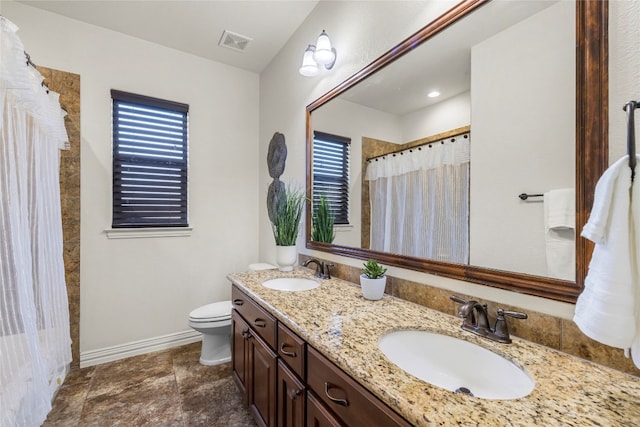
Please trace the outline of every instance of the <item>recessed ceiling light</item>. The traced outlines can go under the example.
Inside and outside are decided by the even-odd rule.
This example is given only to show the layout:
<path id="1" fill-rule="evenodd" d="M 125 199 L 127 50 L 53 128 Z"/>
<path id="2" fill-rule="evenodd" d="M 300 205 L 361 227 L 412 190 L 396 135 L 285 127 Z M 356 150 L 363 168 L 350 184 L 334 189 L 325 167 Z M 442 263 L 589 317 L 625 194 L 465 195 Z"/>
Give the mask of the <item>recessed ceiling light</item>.
<path id="1" fill-rule="evenodd" d="M 426 95 L 430 98 L 434 98 L 440 96 L 440 92 L 436 91 L 432 91 Z"/>

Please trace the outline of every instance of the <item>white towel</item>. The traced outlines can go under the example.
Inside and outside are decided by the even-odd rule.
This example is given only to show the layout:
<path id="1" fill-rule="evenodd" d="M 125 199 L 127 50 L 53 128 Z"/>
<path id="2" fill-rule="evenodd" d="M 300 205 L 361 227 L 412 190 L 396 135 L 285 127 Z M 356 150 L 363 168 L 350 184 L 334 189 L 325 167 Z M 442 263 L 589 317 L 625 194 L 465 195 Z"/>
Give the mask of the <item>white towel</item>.
<path id="1" fill-rule="evenodd" d="M 552 190 L 544 194 L 544 214 L 547 275 L 550 277 L 574 281 L 575 277 L 575 192 L 574 188 Z"/>
<path id="2" fill-rule="evenodd" d="M 635 298 L 636 326 L 637 330 L 631 348 L 632 359 L 636 367 L 640 368 L 640 167 L 636 165 L 636 172 L 631 192 L 632 244 L 632 250 L 630 254 L 632 273 L 635 283 Z M 640 154 L 636 159 L 640 162 Z"/>
<path id="3" fill-rule="evenodd" d="M 596 185 L 594 203 L 589 220 L 582 232 L 582 236 L 596 243 L 585 282 L 585 289 L 579 297 L 575 308 L 574 321 L 584 334 L 595 340 L 607 345 L 627 350 L 633 346 L 634 364 L 640 362 L 640 329 L 637 322 L 636 311 L 640 309 L 640 301 L 638 288 L 638 263 L 636 246 L 640 241 L 638 234 L 640 227 L 634 227 L 631 210 L 631 171 L 628 165 L 628 155 L 617 161 L 607 169 Z M 640 215 L 638 211 L 640 192 L 635 184 L 634 216 Z"/>

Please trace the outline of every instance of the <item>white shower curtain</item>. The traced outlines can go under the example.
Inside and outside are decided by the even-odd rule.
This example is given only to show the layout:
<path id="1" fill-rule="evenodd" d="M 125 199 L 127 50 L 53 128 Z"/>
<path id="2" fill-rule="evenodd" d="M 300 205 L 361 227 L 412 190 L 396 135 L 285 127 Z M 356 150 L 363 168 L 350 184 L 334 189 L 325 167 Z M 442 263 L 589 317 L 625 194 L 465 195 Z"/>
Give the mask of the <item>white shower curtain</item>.
<path id="1" fill-rule="evenodd" d="M 48 92 L 41 84 L 43 77 L 32 67 L 27 65 L 23 46 L 16 33 L 17 27 L 5 18 L 0 16 L 0 114 L 2 118 L 0 135 L 0 426 L 37 426 L 42 424 L 51 408 L 51 401 L 55 392 L 66 376 L 71 360 L 71 347 L 68 302 L 64 275 L 60 192 L 59 185 L 59 152 L 68 141 L 57 93 Z"/>
<path id="2" fill-rule="evenodd" d="M 453 143 L 449 137 L 443 144 L 439 142 L 394 155 L 388 155 L 368 164 L 365 179 L 369 181 L 371 212 L 370 249 L 374 250 L 450 262 L 467 263 L 469 256 L 468 218 L 469 214 L 469 136 L 458 135 Z"/>

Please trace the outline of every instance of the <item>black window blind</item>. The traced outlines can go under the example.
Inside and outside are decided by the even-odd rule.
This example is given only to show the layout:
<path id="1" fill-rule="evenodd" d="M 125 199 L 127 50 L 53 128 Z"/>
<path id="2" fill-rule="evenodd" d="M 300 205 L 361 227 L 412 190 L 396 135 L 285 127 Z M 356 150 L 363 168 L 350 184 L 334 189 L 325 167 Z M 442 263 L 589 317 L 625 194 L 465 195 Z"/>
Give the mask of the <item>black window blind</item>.
<path id="1" fill-rule="evenodd" d="M 188 226 L 187 207 L 187 179 L 188 105 L 112 90 L 113 110 L 113 207 L 112 228 Z"/>
<path id="2" fill-rule="evenodd" d="M 319 203 L 320 197 L 324 196 L 329 203 L 332 211 L 335 216 L 335 224 L 349 224 L 349 156 L 350 138 L 343 137 L 322 132 L 314 131 L 313 150 L 313 200 L 314 212 Z"/>

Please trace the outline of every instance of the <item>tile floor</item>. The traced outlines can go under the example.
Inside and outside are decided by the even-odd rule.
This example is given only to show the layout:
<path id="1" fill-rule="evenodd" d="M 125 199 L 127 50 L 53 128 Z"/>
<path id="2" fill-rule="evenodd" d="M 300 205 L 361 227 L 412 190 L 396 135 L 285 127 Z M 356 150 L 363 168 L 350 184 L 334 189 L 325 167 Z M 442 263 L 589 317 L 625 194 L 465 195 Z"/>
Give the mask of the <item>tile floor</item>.
<path id="1" fill-rule="evenodd" d="M 53 408 L 44 424 L 45 427 L 74 426 L 124 426 L 128 427 L 149 426 L 173 426 L 256 427 L 254 422 L 231 376 L 231 363 L 213 367 L 199 365 L 200 342 L 184 346 L 73 371 L 67 377 L 53 403 Z"/>

